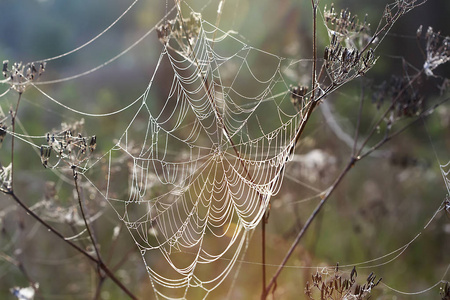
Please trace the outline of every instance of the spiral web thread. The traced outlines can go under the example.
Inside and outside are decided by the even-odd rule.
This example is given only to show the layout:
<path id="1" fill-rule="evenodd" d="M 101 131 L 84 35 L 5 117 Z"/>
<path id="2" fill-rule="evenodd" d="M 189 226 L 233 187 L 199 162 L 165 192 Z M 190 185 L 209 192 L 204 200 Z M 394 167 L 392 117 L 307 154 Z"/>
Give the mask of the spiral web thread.
<path id="1" fill-rule="evenodd" d="M 213 290 L 227 277 L 246 244 L 250 232 L 258 225 L 266 210 L 271 196 L 277 193 L 281 184 L 285 164 L 293 147 L 293 137 L 302 115 L 302 109 L 296 114 L 290 101 L 290 92 L 280 70 L 284 59 L 249 46 L 201 19 L 200 15 L 192 13 L 187 25 L 173 24 L 170 38 L 162 37 L 164 46 L 153 75 L 141 100 L 140 107 L 119 141 L 103 158 L 109 166 L 106 189 L 97 188 L 127 227 L 141 253 L 157 296 L 165 298 L 188 298 L 192 295 L 206 295 Z M 151 94 L 151 86 L 171 77 L 165 96 L 157 95 L 165 100 L 161 107 L 155 108 L 156 97 Z M 249 62 L 262 59 L 267 63 L 263 68 L 252 68 Z M 128 164 L 128 168 L 115 171 L 116 157 Z M 159 71 L 172 72 L 160 79 Z M 85 170 L 85 174 L 98 164 L 94 164 Z M 195 30 L 194 36 L 185 37 Z"/>

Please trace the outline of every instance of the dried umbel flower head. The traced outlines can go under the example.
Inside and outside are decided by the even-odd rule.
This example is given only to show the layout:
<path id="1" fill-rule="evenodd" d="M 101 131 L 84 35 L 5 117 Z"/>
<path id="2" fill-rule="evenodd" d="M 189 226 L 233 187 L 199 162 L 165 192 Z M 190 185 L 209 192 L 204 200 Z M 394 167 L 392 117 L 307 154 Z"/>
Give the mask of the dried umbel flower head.
<path id="1" fill-rule="evenodd" d="M 326 26 L 330 37 L 335 35 L 339 43 L 344 42 L 346 43 L 346 47 L 353 48 L 363 48 L 371 41 L 370 29 L 370 25 L 367 21 L 367 14 L 362 22 L 360 21 L 356 15 L 352 15 L 348 8 L 346 9 L 342 9 L 339 14 L 335 10 L 333 2 L 328 10 L 326 5 L 324 8 L 324 17 Z"/>
<path id="2" fill-rule="evenodd" d="M 23 93 L 29 83 L 34 81 L 42 75 L 45 70 L 46 64 L 45 62 L 35 62 L 24 64 L 15 62 L 9 70 L 9 61 L 4 59 L 3 64 L 2 72 L 4 77 L 6 78 L 13 89 L 20 93 Z"/>
<path id="3" fill-rule="evenodd" d="M 41 160 L 45 168 L 48 167 L 48 163 L 52 152 L 55 152 L 58 161 L 64 161 L 72 167 L 77 167 L 83 162 L 88 159 L 89 155 L 96 149 L 97 143 L 97 139 L 95 135 L 90 137 L 88 136 L 84 136 L 80 133 L 74 135 L 75 130 L 82 130 L 84 124 L 84 120 L 80 120 L 70 125 L 63 123 L 61 127 L 64 130 L 47 133 L 46 138 L 46 145 L 41 145 Z"/>
<path id="4" fill-rule="evenodd" d="M 333 276 L 327 272 L 320 272 L 318 271 L 312 275 L 312 285 L 308 282 L 306 283 L 305 292 L 306 296 L 310 299 L 332 300 L 337 299 L 354 299 L 356 300 L 369 299 L 373 288 L 377 286 L 382 279 L 376 280 L 376 276 L 371 273 L 364 284 L 360 285 L 356 283 L 357 274 L 355 266 L 348 277 L 341 273 L 337 264 Z"/>
<path id="5" fill-rule="evenodd" d="M 186 40 L 193 45 L 198 37 L 201 29 L 201 14 L 199 13 L 191 12 L 190 18 L 181 18 L 179 14 L 175 19 L 168 21 L 156 28 L 156 31 L 159 39 L 164 45 L 168 44 L 171 38 L 175 39 L 182 50 L 189 51 L 189 47 L 184 40 Z"/>
<path id="6" fill-rule="evenodd" d="M 378 109 L 382 106 L 386 99 L 389 103 L 391 112 L 389 118 L 391 122 L 403 117 L 411 117 L 416 116 L 422 112 L 424 108 L 424 99 L 420 92 L 421 82 L 419 81 L 410 82 L 409 77 L 401 77 L 393 75 L 389 81 L 385 81 L 377 87 L 372 95 L 372 101 L 376 104 Z"/>
<path id="7" fill-rule="evenodd" d="M 375 64 L 376 60 L 373 49 L 371 48 L 362 53 L 357 49 L 343 47 L 339 41 L 337 35 L 332 35 L 330 45 L 326 47 L 324 51 L 324 58 L 325 66 L 332 82 L 337 83 L 342 83 L 354 77 L 354 76 L 363 75 Z"/>
<path id="8" fill-rule="evenodd" d="M 432 27 L 428 27 L 428 28 L 425 34 L 426 46 L 425 50 L 426 56 L 426 60 L 423 66 L 424 71 L 427 76 L 434 76 L 433 71 L 438 67 L 446 62 L 450 61 L 450 37 L 442 37 L 439 32 L 435 32 Z M 417 31 L 417 36 L 419 39 L 422 38 L 422 24 Z"/>

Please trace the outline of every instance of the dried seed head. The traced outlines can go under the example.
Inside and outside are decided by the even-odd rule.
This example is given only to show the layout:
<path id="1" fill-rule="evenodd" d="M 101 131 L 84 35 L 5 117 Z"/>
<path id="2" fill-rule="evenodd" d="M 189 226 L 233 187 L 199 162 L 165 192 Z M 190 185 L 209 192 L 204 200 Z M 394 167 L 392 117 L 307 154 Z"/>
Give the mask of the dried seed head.
<path id="1" fill-rule="evenodd" d="M 40 77 L 45 70 L 46 62 L 39 62 L 39 67 L 37 68 L 34 62 L 26 64 L 22 64 L 21 62 L 15 62 L 12 67 L 10 71 L 8 67 L 9 61 L 5 60 L 3 63 L 3 67 L 2 71 L 5 78 L 9 78 L 9 83 L 13 89 L 20 93 L 24 92 L 27 85 L 31 82 Z"/>
<path id="2" fill-rule="evenodd" d="M 450 50 L 449 52 L 450 37 L 443 38 L 440 34 L 440 32 L 434 32 L 433 27 L 428 27 L 425 37 L 426 41 L 426 60 L 423 66 L 424 71 L 427 76 L 434 76 L 433 72 L 437 67 L 450 61 Z"/>
<path id="3" fill-rule="evenodd" d="M 368 276 L 368 281 L 363 285 L 356 284 L 356 279 L 357 275 L 356 268 L 353 268 L 349 278 L 344 278 L 342 274 L 338 271 L 340 270 L 337 264 L 334 271 L 334 276 L 327 274 L 325 278 L 322 278 L 318 271 L 312 275 L 313 284 L 311 285 L 308 281 L 306 284 L 305 293 L 309 299 L 361 299 L 369 299 L 373 288 L 378 285 L 381 279 L 375 283 L 376 276 L 372 273 Z M 314 293 L 314 288 L 318 293 Z"/>
<path id="4" fill-rule="evenodd" d="M 58 160 L 66 163 L 66 165 L 73 166 L 80 166 L 80 164 L 89 159 L 90 155 L 95 150 L 97 143 L 96 135 L 89 137 L 84 136 L 80 133 L 75 134 L 73 133 L 83 131 L 84 123 L 83 119 L 71 124 L 61 123 L 61 130 L 56 130 L 55 132 L 46 134 L 47 147 L 50 147 L 56 154 Z M 42 153 L 45 159 L 45 148 Z"/>
<path id="5" fill-rule="evenodd" d="M 95 150 L 97 143 L 95 134 L 94 136 L 92 136 L 89 144 L 89 148 L 92 153 Z"/>
<path id="6" fill-rule="evenodd" d="M 7 133 L 6 131 L 7 127 L 7 126 L 2 123 L 0 123 L 0 148 L 1 146 L 3 141 Z"/>
<path id="7" fill-rule="evenodd" d="M 195 43 L 200 33 L 202 25 L 201 22 L 201 14 L 192 12 L 189 18 L 182 18 L 178 14 L 175 19 L 171 20 L 166 23 L 161 25 L 156 28 L 157 35 L 159 40 L 165 45 L 169 43 L 172 38 L 176 41 L 176 44 L 170 47 L 175 47 L 175 45 L 181 49 L 180 50 L 187 53 L 191 50 L 190 46 L 194 46 Z"/>
<path id="8" fill-rule="evenodd" d="M 47 168 L 48 166 L 48 162 L 51 155 L 52 148 L 51 146 L 43 145 L 42 145 L 40 149 L 40 153 L 41 161 L 44 167 Z"/>

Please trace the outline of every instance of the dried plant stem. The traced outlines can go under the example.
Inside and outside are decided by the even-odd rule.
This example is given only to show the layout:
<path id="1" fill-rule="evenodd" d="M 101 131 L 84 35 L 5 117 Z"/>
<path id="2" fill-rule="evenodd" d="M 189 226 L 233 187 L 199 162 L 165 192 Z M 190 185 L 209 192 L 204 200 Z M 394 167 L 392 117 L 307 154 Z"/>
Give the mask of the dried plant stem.
<path id="1" fill-rule="evenodd" d="M 101 290 L 104 282 L 106 278 L 104 276 L 99 278 L 99 281 L 97 285 L 95 294 L 93 298 L 93 300 L 97 300 L 100 299 L 101 294 Z"/>
<path id="2" fill-rule="evenodd" d="M 96 293 L 94 299 L 98 299 L 99 293 L 103 282 L 106 276 L 102 272 L 100 266 L 102 264 L 104 264 L 98 248 L 96 239 L 90 226 L 87 220 L 83 205 L 81 198 L 80 188 L 78 184 L 78 175 L 76 170 L 73 165 L 72 169 L 75 187 L 76 192 L 81 214 L 87 231 L 96 254 L 98 262 L 97 265 L 97 273 L 99 280 Z"/>
<path id="3" fill-rule="evenodd" d="M 91 228 L 87 220 L 83 205 L 81 199 L 80 189 L 78 183 L 78 176 L 76 171 L 75 168 L 72 168 L 73 172 L 74 181 L 78 202 L 84 223 L 92 244 L 95 250 L 98 261 L 102 261 L 100 253 L 98 249 L 96 240 L 94 236 Z"/>
<path id="4" fill-rule="evenodd" d="M 12 135 L 11 148 L 11 179 L 10 188 L 1 191 L 10 196 L 18 205 L 24 209 L 26 213 L 32 217 L 50 231 L 67 244 L 83 255 L 98 266 L 99 270 L 101 269 L 106 275 L 111 278 L 116 285 L 132 299 L 137 299 L 115 275 L 101 260 L 93 239 L 94 248 L 96 249 L 98 259 L 96 258 L 71 241 L 66 239 L 61 233 L 48 223 L 41 218 L 35 213 L 15 194 L 14 187 L 14 179 L 13 175 L 14 169 L 15 125 L 18 111 L 22 94 L 20 91 L 16 105 L 15 110 L 11 112 Z M 98 272 L 101 280 L 105 276 Z M 83 213 L 83 218 L 86 223 L 86 219 Z M 75 181 L 76 187 L 78 183 Z M 87 226 L 88 232 L 89 230 L 89 226 Z M 81 204 L 80 202 L 81 210 L 82 208 Z M 78 187 L 77 192 L 78 194 Z"/>
<path id="5" fill-rule="evenodd" d="M 104 271 L 107 276 L 111 278 L 118 287 L 123 291 L 132 299 L 139 299 L 131 293 L 124 285 L 114 274 L 107 266 L 91 255 L 83 249 L 78 246 L 71 241 L 66 239 L 63 235 L 52 226 L 43 220 L 31 210 L 29 208 L 21 199 L 17 197 L 17 196 L 12 190 L 6 193 L 14 199 L 16 203 L 20 206 L 31 216 L 59 238 L 77 251 L 82 254 L 91 261 L 99 265 L 100 268 Z"/>
<path id="6" fill-rule="evenodd" d="M 301 230 L 292 244 L 271 280 L 267 286 L 266 290 L 266 294 L 268 294 L 272 288 L 276 283 L 277 279 L 287 262 L 290 257 L 293 253 L 296 247 L 300 240 L 304 235 L 307 229 L 308 229 L 312 222 L 318 214 L 323 206 L 329 198 L 333 192 L 343 179 L 350 169 L 354 166 L 358 159 L 353 156 L 350 161 L 344 169 L 340 174 L 332 185 L 327 191 L 320 202 L 311 214 L 307 221 L 305 223 Z"/>
<path id="7" fill-rule="evenodd" d="M 225 5 L 226 0 L 220 0 L 217 12 L 217 15 L 215 25 L 216 28 L 219 28 L 221 18 L 224 5 Z M 214 46 L 214 45 L 217 33 L 217 30 L 216 30 L 213 35 L 213 37 L 211 47 L 212 49 Z"/>

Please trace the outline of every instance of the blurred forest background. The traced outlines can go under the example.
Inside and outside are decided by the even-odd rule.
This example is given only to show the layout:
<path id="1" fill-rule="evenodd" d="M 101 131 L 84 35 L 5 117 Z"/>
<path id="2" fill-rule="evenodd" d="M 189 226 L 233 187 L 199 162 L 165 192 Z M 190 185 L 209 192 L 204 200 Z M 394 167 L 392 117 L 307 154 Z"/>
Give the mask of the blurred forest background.
<path id="1" fill-rule="evenodd" d="M 430 116 L 416 123 L 352 169 L 314 222 L 280 276 L 275 293 L 276 299 L 303 299 L 305 283 L 316 270 L 313 266 L 351 265 L 380 257 L 405 245 L 423 230 L 422 234 L 401 255 L 378 267 L 357 268 L 361 281 L 372 271 L 388 286 L 404 292 L 422 291 L 440 281 L 450 261 L 450 216 L 441 211 L 427 229 L 423 229 L 445 198 L 447 191 L 439 167 L 450 160 L 450 106 L 444 103 Z M 366 76 L 347 85 L 326 99 L 327 105 L 317 110 L 287 169 L 281 192 L 272 198 L 266 236 L 268 279 L 285 255 L 297 233 L 320 199 L 319 194 L 328 188 L 350 157 L 351 149 L 341 132 L 353 137 L 360 97 L 365 97 L 361 136 L 379 111 L 372 102 L 372 89 L 394 74 L 401 76 L 403 59 L 418 68 L 423 66 L 423 56 L 416 37 L 417 28 L 430 26 L 445 36 L 450 35 L 450 1 L 430 0 L 399 20 L 377 50 L 378 63 Z M 0 195 L 0 299 L 15 299 L 10 288 L 30 286 L 28 280 L 14 262 L 19 262 L 31 279 L 41 286 L 35 299 L 90 299 L 97 285 L 95 267 L 38 224 L 6 195 Z M 102 31 L 130 5 L 132 1 L 112 1 L 0 0 L 0 60 L 32 62 L 64 53 L 81 45 Z M 220 26 L 223 31 L 233 30 L 249 45 L 282 57 L 295 58 L 311 58 L 311 2 L 306 0 L 226 0 Z M 76 110 L 97 113 L 113 111 L 139 97 L 147 85 L 163 47 L 154 31 L 136 47 L 117 60 L 92 74 L 66 82 L 40 86 L 43 91 Z M 173 3 L 146 0 L 140 2 L 119 22 L 93 43 L 71 55 L 48 63 L 45 73 L 40 80 L 53 80 L 81 73 L 103 63 L 127 48 L 158 22 Z M 127 287 L 142 299 L 153 299 L 154 295 L 139 251 L 106 201 L 98 201 L 89 208 L 103 213 L 93 224 L 104 256 L 111 256 L 110 264 Z M 63 206 L 74 201 L 73 193 L 58 175 L 43 168 L 39 155 L 25 143 L 18 142 L 16 149 L 16 190 L 30 208 L 46 197 L 54 198 Z M 20 131 L 30 135 L 41 135 L 61 126 L 62 122 L 72 123 L 81 120 L 79 116 L 55 104 L 31 87 L 24 94 L 18 116 Z M 259 226 L 253 236 L 231 294 L 233 299 L 259 299 L 261 283 L 261 235 Z M 97 136 L 97 153 L 103 153 L 111 148 L 124 131 L 135 111 L 132 107 L 123 114 L 107 118 L 85 117 L 85 131 Z M 386 1 L 343 1 L 334 1 L 335 9 L 347 8 L 362 18 L 366 13 L 374 30 L 383 13 Z M 439 286 L 424 294 L 407 295 L 396 292 L 381 284 L 372 299 L 439 299 Z M 214 24 L 219 1 L 189 1 L 193 9 L 202 10 L 202 17 Z M 102 289 L 101 299 L 120 299 L 126 296 L 108 279 Z M 290 75 L 293 84 L 309 81 L 311 65 L 307 64 Z M 0 105 L 5 115 L 17 101 L 17 93 L 10 92 L 0 99 Z M 229 278 L 210 295 L 210 299 L 220 299 L 228 294 L 233 278 Z M 428 106 L 449 96 L 430 86 L 427 97 Z M 36 208 L 41 215 L 70 236 L 64 223 Z M 319 58 L 328 39 L 319 17 Z M 5 139 L 0 154 L 3 165 L 10 157 L 10 140 Z M 449 66 L 436 69 L 436 74 L 449 75 Z M 111 238 L 120 227 L 120 238 L 112 245 Z M 320 1 L 320 10 L 330 5 L 330 1 Z M 157 100 L 159 86 L 151 90 Z M 0 94 L 7 90 L 8 85 L 1 85 Z M 54 185 L 59 194 L 52 194 Z"/>

